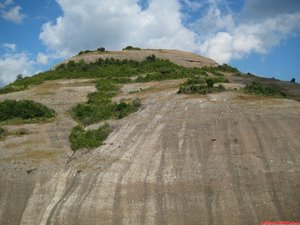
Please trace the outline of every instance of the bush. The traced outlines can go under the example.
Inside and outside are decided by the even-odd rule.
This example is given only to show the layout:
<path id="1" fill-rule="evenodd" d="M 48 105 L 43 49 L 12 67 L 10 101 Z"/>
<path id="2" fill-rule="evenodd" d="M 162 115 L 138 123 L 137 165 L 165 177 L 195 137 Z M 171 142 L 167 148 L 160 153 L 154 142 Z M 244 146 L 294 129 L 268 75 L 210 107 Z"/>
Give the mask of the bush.
<path id="1" fill-rule="evenodd" d="M 215 80 L 211 78 L 207 78 L 209 79 L 206 79 L 207 86 L 210 88 L 214 88 L 213 87 L 215 83 Z"/>
<path id="2" fill-rule="evenodd" d="M 278 97 L 283 98 L 287 97 L 286 94 L 276 87 L 264 85 L 262 83 L 256 82 L 252 82 L 252 84 L 251 85 L 247 85 L 244 89 L 245 92 L 251 94 L 259 95 L 263 96 Z"/>
<path id="3" fill-rule="evenodd" d="M 138 47 L 128 46 L 122 49 L 125 50 L 140 50 L 142 49 Z"/>
<path id="4" fill-rule="evenodd" d="M 115 108 L 113 114 L 114 117 L 119 119 L 127 116 L 132 113 L 136 112 L 140 107 L 141 105 L 141 101 L 139 99 L 135 99 L 134 101 L 130 103 L 126 103 L 123 101 L 122 101 L 114 106 Z"/>
<path id="5" fill-rule="evenodd" d="M 294 78 L 292 78 L 291 81 L 292 83 L 296 83 L 296 79 Z"/>
<path id="6" fill-rule="evenodd" d="M 222 85 L 217 86 L 219 87 L 214 87 L 215 81 L 213 78 L 199 79 L 201 78 L 192 78 L 194 79 L 189 79 L 184 83 L 180 86 L 180 88 L 178 92 L 180 94 L 196 94 L 194 93 L 203 94 L 207 94 L 212 93 L 225 91 L 226 90 L 224 86 Z"/>
<path id="7" fill-rule="evenodd" d="M 84 50 L 86 51 L 81 51 L 77 54 L 79 55 L 86 54 L 94 51 L 88 50 Z"/>
<path id="8" fill-rule="evenodd" d="M 19 136 L 23 135 L 26 135 L 30 133 L 31 132 L 27 129 L 23 128 L 19 129 L 15 132 L 15 135 L 21 135 Z"/>
<path id="9" fill-rule="evenodd" d="M 71 149 L 74 151 L 85 148 L 90 149 L 95 148 L 103 144 L 103 142 L 108 136 L 111 130 L 108 124 L 106 124 L 95 130 L 91 130 L 85 131 L 82 127 L 78 125 L 73 128 L 69 137 L 69 140 L 71 144 Z"/>
<path id="10" fill-rule="evenodd" d="M 105 48 L 103 47 L 101 47 L 97 49 L 98 50 L 96 51 L 105 52 Z"/>
<path id="11" fill-rule="evenodd" d="M 88 101 L 85 103 L 81 103 L 77 105 L 73 108 L 73 118 L 78 121 L 84 125 L 87 125 L 112 118 L 122 118 L 138 110 L 140 106 L 140 100 L 135 100 L 132 102 L 126 104 L 123 100 L 119 103 L 113 103 L 111 99 L 113 97 L 118 93 L 119 87 L 114 83 L 110 80 L 101 79 L 101 80 L 96 81 L 97 92 L 92 93 L 88 95 Z"/>
<path id="12" fill-rule="evenodd" d="M 209 87 L 206 85 L 190 85 L 188 86 L 181 86 L 178 92 L 180 94 L 201 94 L 205 95 L 206 94 L 222 92 L 226 90 L 224 86 L 222 85 L 217 86 L 219 87 Z"/>
<path id="13" fill-rule="evenodd" d="M 220 65 L 216 68 L 220 71 L 225 72 L 239 73 L 239 70 L 237 68 L 233 67 L 231 67 L 231 66 L 227 64 L 222 64 L 224 65 Z"/>
<path id="14" fill-rule="evenodd" d="M 6 129 L 5 129 L 1 127 L 0 128 L 0 140 L 4 138 L 7 132 Z"/>
<path id="15" fill-rule="evenodd" d="M 3 121 L 12 119 L 16 118 L 25 119 L 42 118 L 40 117 L 46 118 L 50 118 L 54 116 L 54 111 L 39 103 L 29 100 L 23 100 L 19 101 L 11 100 L 4 100 L 6 101 L 0 103 L 0 121 Z"/>

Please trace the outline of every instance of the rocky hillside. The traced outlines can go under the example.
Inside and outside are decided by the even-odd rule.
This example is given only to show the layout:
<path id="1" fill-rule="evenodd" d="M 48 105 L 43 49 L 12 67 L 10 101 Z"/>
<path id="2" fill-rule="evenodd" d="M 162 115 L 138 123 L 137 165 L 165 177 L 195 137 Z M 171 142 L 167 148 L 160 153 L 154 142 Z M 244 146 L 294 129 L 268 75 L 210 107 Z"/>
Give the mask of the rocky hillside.
<path id="1" fill-rule="evenodd" d="M 0 224 L 105 224 L 179 224 L 226 224 L 230 225 L 249 224 L 259 224 L 263 221 L 300 221 L 300 215 L 300 119 L 300 85 L 243 74 L 228 66 L 219 66 L 212 60 L 185 52 L 165 50 L 137 50 L 116 52 L 92 52 L 74 57 L 52 71 L 11 84 L 0 97 L 0 103 L 8 99 L 21 100 L 32 100 L 40 103 L 55 111 L 55 117 L 42 120 L 9 120 L 0 122 L 0 126 L 5 132 L 0 138 Z M 80 134 L 80 142 L 86 142 L 86 146 L 75 150 L 71 146 L 70 135 L 78 123 L 83 130 Z M 98 147 L 91 147 L 94 142 L 94 132 L 105 124 L 110 127 L 110 134 L 100 142 Z M 128 65 L 123 59 L 137 60 Z M 113 57 L 121 61 L 101 60 Z M 133 104 L 138 99 L 141 105 Z M 174 64 L 160 59 L 167 59 Z"/>
<path id="2" fill-rule="evenodd" d="M 193 54 L 193 53 L 175 50 L 168 50 L 162 49 L 158 50 L 150 49 L 144 49 L 142 50 L 134 50 L 112 51 L 100 52 L 98 51 L 90 52 L 86 54 L 81 54 L 73 57 L 65 61 L 66 62 L 73 60 L 79 62 L 82 58 L 87 62 L 93 62 L 100 58 L 104 59 L 109 58 L 113 58 L 121 60 L 128 59 L 139 61 L 145 60 L 149 55 L 155 55 L 159 58 L 163 59 L 167 59 L 176 64 L 187 67 L 192 67 L 215 66 L 219 65 L 214 61 L 208 58 Z"/>

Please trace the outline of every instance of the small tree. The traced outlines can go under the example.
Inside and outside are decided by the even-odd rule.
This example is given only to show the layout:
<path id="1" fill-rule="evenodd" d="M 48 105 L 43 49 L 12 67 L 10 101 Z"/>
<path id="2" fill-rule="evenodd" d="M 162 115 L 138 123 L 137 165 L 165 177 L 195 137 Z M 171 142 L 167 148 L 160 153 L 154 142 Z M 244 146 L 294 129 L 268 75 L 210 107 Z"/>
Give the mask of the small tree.
<path id="1" fill-rule="evenodd" d="M 211 88 L 214 86 L 215 81 L 213 79 L 209 78 L 207 79 L 206 80 L 207 85 L 210 89 Z"/>
<path id="2" fill-rule="evenodd" d="M 291 82 L 294 83 L 296 82 L 295 78 L 292 78 Z"/>
<path id="3" fill-rule="evenodd" d="M 23 75 L 22 74 L 18 74 L 16 77 L 16 80 L 20 80 L 23 79 Z"/>
<path id="4" fill-rule="evenodd" d="M 101 52 L 105 52 L 105 48 L 103 47 L 99 47 L 101 48 L 96 49 Z"/>

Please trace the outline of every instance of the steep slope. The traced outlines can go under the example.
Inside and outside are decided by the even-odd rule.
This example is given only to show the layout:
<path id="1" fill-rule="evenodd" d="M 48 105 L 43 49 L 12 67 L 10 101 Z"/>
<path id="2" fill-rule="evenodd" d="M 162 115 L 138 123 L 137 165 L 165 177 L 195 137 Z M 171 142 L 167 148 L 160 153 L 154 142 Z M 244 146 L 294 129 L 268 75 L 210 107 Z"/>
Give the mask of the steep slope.
<path id="1" fill-rule="evenodd" d="M 185 80 L 173 80 L 154 82 L 124 84 L 121 93 L 113 100 L 141 98 L 142 106 L 139 111 L 120 120 L 109 121 L 113 130 L 103 146 L 95 149 L 78 151 L 73 155 L 68 142 L 68 136 L 75 123 L 68 112 L 76 103 L 86 101 L 87 94 L 96 91 L 91 79 L 49 81 L 21 92 L 0 95 L 0 101 L 7 99 L 31 99 L 42 103 L 56 110 L 57 116 L 52 122 L 41 124 L 5 125 L 9 133 L 25 127 L 30 133 L 25 135 L 9 135 L 4 141 L 0 141 L 0 224 L 168 224 L 258 224 L 266 220 L 279 220 L 300 221 L 300 199 L 299 187 L 300 183 L 300 103 L 294 100 L 269 98 L 247 95 L 237 91 L 205 95 L 177 95 L 180 84 Z M 248 83 L 242 81 L 243 77 L 237 77 L 227 74 L 239 83 Z M 102 123 L 91 125 L 85 129 L 94 129 Z M 295 85 L 294 90 L 299 91 L 299 86 Z"/>

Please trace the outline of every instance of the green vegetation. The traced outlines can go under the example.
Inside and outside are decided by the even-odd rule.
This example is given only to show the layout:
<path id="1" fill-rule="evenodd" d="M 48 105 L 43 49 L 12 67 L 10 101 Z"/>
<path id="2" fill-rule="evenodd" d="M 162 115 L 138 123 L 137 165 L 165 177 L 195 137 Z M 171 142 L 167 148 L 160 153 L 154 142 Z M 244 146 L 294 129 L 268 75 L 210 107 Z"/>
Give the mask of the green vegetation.
<path id="1" fill-rule="evenodd" d="M 291 81 L 291 83 L 296 83 L 296 79 L 294 78 L 292 78 Z"/>
<path id="2" fill-rule="evenodd" d="M 81 51 L 77 54 L 80 55 L 81 55 L 93 52 L 94 51 L 88 50 L 84 50 L 86 51 Z"/>
<path id="3" fill-rule="evenodd" d="M 5 93 L 24 90 L 30 86 L 40 84 L 45 81 L 50 80 L 65 79 L 88 78 L 97 78 L 95 82 L 97 90 L 96 92 L 88 95 L 88 102 L 76 105 L 72 110 L 72 117 L 81 124 L 72 130 L 70 137 L 70 141 L 72 145 L 72 149 L 75 150 L 82 148 L 93 148 L 101 145 L 103 140 L 107 137 L 109 128 L 108 124 L 103 128 L 91 131 L 84 131 L 83 126 L 110 119 L 117 119 L 122 118 L 138 110 L 141 105 L 141 101 L 139 99 L 127 101 L 113 102 L 112 98 L 117 95 L 121 84 L 136 82 L 161 81 L 164 80 L 189 78 L 192 86 L 192 92 L 207 93 L 221 91 L 222 87 L 213 87 L 214 83 L 228 82 L 222 73 L 235 70 L 227 65 L 216 67 L 192 68 L 187 68 L 173 63 L 168 60 L 159 59 L 154 55 L 150 55 L 144 61 L 140 62 L 132 60 L 104 59 L 100 58 L 94 62 L 86 63 L 83 59 L 78 62 L 71 60 L 64 64 L 61 64 L 52 70 L 40 73 L 32 77 L 27 77 L 21 78 L 1 89 L 0 94 Z M 192 79 L 204 80 L 202 86 L 197 84 L 192 84 Z M 139 50 L 139 48 L 128 46 L 123 50 Z M 79 53 L 80 55 L 92 52 L 94 51 L 87 50 Z M 95 51 L 104 52 L 105 48 L 100 48 Z M 100 136 L 104 138 L 97 138 Z"/>
<path id="4" fill-rule="evenodd" d="M 216 87 L 213 85 L 216 83 L 214 78 L 205 78 L 205 79 L 197 77 L 195 78 L 189 79 L 184 83 L 180 86 L 180 88 L 178 92 L 180 94 L 207 94 L 212 93 L 221 92 L 226 90 L 224 86 L 223 85 L 219 85 Z"/>
<path id="5" fill-rule="evenodd" d="M 251 85 L 247 85 L 244 89 L 245 92 L 249 94 L 253 94 L 263 96 L 276 97 L 283 98 L 287 97 L 285 93 L 280 90 L 279 88 L 272 86 L 265 85 L 261 83 L 257 82 L 252 82 L 252 84 Z"/>
<path id="6" fill-rule="evenodd" d="M 125 50 L 140 50 L 142 49 L 138 47 L 128 46 L 122 49 Z"/>
<path id="7" fill-rule="evenodd" d="M 96 50 L 100 52 L 105 52 L 106 51 L 104 47 L 101 47 Z"/>
<path id="8" fill-rule="evenodd" d="M 102 47 L 98 48 L 98 49 L 94 51 L 90 50 L 81 51 L 77 54 L 79 55 L 88 54 L 88 53 L 97 52 L 105 52 L 106 51 L 104 47 Z"/>
<path id="9" fill-rule="evenodd" d="M 13 133 L 16 135 L 20 136 L 29 134 L 30 132 L 28 129 L 22 128 L 17 130 Z"/>
<path id="10" fill-rule="evenodd" d="M 75 151 L 79 149 L 86 148 L 88 149 L 95 148 L 103 144 L 103 142 L 108 136 L 110 132 L 110 128 L 108 124 L 106 124 L 95 130 L 91 130 L 85 131 L 82 127 L 78 125 L 73 128 L 69 137 L 69 139 L 71 144 L 71 148 L 74 152 Z"/>
<path id="11" fill-rule="evenodd" d="M 218 70 L 223 72 L 238 73 L 239 73 L 238 69 L 234 67 L 231 67 L 231 66 L 227 64 L 222 64 L 224 65 L 220 65 L 216 67 L 217 69 Z"/>
<path id="12" fill-rule="evenodd" d="M 163 60 L 155 57 L 155 55 L 151 55 L 141 62 L 132 60 L 104 59 L 100 58 L 96 61 L 91 63 L 86 63 L 83 59 L 76 63 L 75 61 L 71 60 L 67 63 L 58 65 L 56 69 L 40 73 L 32 77 L 25 77 L 14 82 L 0 89 L 0 94 L 5 93 L 19 91 L 26 89 L 28 86 L 41 84 L 43 82 L 49 80 L 65 79 L 88 78 L 95 78 L 108 79 L 117 83 L 138 82 L 158 81 L 172 79 L 190 78 L 194 76 L 208 76 L 208 73 L 223 80 L 218 82 L 225 82 L 224 75 L 220 72 L 224 71 L 235 70 L 228 66 L 209 67 L 197 68 L 186 68 L 173 63 L 168 60 Z M 136 80 L 130 78 L 138 76 Z"/>
<path id="13" fill-rule="evenodd" d="M 19 101 L 11 100 L 4 100 L 6 101 L 0 103 L 0 121 L 5 121 L 14 119 L 18 119 L 27 120 L 37 118 L 49 118 L 54 117 L 54 111 L 39 103 L 29 100 L 23 100 Z"/>
<path id="14" fill-rule="evenodd" d="M 78 121 L 84 125 L 87 125 L 101 121 L 113 118 L 119 119 L 124 117 L 128 115 L 133 112 L 137 111 L 141 104 L 140 100 L 137 99 L 131 102 L 127 103 L 124 101 L 117 103 L 113 103 L 111 99 L 113 97 L 118 93 L 119 89 L 118 85 L 109 80 L 102 79 L 96 82 L 97 92 L 88 95 L 88 100 L 86 103 L 82 103 L 75 106 L 72 111 L 74 119 Z"/>

